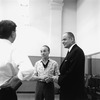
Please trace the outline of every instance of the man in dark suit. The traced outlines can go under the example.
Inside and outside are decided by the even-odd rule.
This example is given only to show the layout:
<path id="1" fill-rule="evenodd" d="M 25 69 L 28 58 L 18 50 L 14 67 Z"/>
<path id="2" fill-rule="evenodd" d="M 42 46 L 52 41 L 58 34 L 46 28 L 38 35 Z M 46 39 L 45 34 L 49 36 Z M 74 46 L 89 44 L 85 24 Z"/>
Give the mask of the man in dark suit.
<path id="1" fill-rule="evenodd" d="M 85 56 L 83 51 L 75 42 L 75 38 L 72 32 L 65 32 L 63 35 L 62 39 L 62 43 L 66 49 L 67 48 L 68 48 L 68 52 L 65 58 L 60 67 L 60 74 L 58 78 L 58 83 L 60 87 L 60 100 L 87 100 L 85 99 L 84 84 L 84 70 L 85 60 Z"/>

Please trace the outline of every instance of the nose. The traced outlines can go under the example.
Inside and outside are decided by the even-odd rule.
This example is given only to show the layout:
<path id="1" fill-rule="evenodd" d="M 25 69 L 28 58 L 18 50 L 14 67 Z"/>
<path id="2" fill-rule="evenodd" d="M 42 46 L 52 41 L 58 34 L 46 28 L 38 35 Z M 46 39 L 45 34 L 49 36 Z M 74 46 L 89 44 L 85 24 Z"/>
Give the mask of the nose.
<path id="1" fill-rule="evenodd" d="M 64 41 L 62 41 L 62 44 L 64 44 Z"/>
<path id="2" fill-rule="evenodd" d="M 44 55 L 44 52 L 41 52 L 41 55 Z"/>

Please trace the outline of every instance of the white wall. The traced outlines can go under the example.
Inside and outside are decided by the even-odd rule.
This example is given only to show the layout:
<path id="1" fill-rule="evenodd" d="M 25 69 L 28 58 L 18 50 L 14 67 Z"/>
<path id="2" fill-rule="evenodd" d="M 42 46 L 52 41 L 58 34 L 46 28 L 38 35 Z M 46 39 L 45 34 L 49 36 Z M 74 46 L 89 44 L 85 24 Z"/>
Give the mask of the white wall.
<path id="1" fill-rule="evenodd" d="M 16 22 L 18 26 L 17 29 L 17 36 L 16 40 L 14 44 L 15 47 L 18 48 L 29 55 L 36 56 L 40 56 L 40 49 L 42 45 L 46 44 L 50 46 L 51 50 L 50 56 L 56 56 L 60 57 L 61 55 L 61 30 L 58 34 L 58 30 L 57 26 L 60 26 L 59 25 L 60 22 L 61 25 L 60 21 L 59 24 L 58 21 L 56 24 L 54 23 L 56 26 L 57 24 L 56 28 L 51 30 L 52 27 L 51 26 L 52 23 L 51 20 L 53 21 L 52 13 L 54 13 L 53 11 L 51 14 L 51 2 L 54 0 L 29 0 L 29 5 L 28 7 L 24 7 L 20 6 L 17 0 L 0 0 L 0 8 L 1 6 L 0 12 L 1 16 L 0 20 L 5 19 L 10 19 Z M 57 13 L 58 16 L 60 14 L 58 13 Z M 56 13 L 54 14 L 56 15 Z M 57 17 L 56 18 L 57 20 Z"/>
<path id="2" fill-rule="evenodd" d="M 87 55 L 93 53 L 100 52 L 100 44 L 99 46 L 100 40 L 100 27 L 99 29 L 100 25 L 100 0 L 64 0 L 63 18 L 63 31 L 62 33 L 66 31 L 71 31 L 75 34 L 76 38 L 76 42 L 84 51 L 86 56 Z M 66 51 L 63 47 L 62 45 L 62 54 L 64 57 Z"/>
<path id="3" fill-rule="evenodd" d="M 29 55 L 38 55 L 36 56 L 40 55 L 40 47 L 45 44 L 49 45 L 49 30 L 50 32 L 49 27 L 50 20 L 49 16 L 50 12 L 49 0 L 30 0 L 29 3 L 29 7 L 21 7 L 18 2 L 17 0 L 0 0 L 0 20 L 4 19 L 8 19 L 12 20 L 16 23 L 18 27 L 17 28 L 17 36 L 16 40 L 14 44 L 16 45 L 13 45 L 17 48 L 19 48 Z"/>
<path id="4" fill-rule="evenodd" d="M 77 5 L 77 42 L 83 49 L 86 55 L 93 53 L 98 52 L 100 51 L 100 43 L 99 45 L 100 41 L 100 0 L 78 0 Z"/>
<path id="5" fill-rule="evenodd" d="M 69 32 L 67 31 L 73 32 L 73 33 L 75 36 L 77 38 L 77 4 L 76 0 L 64 0 L 63 14 L 63 16 L 62 21 L 63 19 L 62 24 L 63 22 L 62 29 L 63 27 L 62 31 L 62 35 L 64 32 Z M 66 51 L 67 51 L 63 46 L 62 44 L 62 56 L 65 56 L 66 55 Z M 76 38 L 76 42 L 77 40 Z"/>
<path id="6" fill-rule="evenodd" d="M 46 44 L 50 46 L 51 50 L 51 56 L 56 56 L 60 57 L 62 56 L 64 57 L 66 53 L 66 50 L 61 43 L 61 34 L 62 34 L 66 31 L 71 31 L 75 34 L 77 43 L 84 51 L 86 55 L 96 52 L 98 52 L 100 49 L 99 43 L 100 43 L 100 18 L 100 10 L 99 12 L 100 6 L 100 0 L 65 0 L 63 1 L 64 3 L 63 9 L 62 16 L 60 15 L 62 19 L 61 25 L 61 27 L 62 25 L 60 33 L 57 29 L 59 28 L 57 24 L 57 26 L 53 31 L 54 33 L 51 32 L 51 18 L 50 20 L 51 12 L 51 4 L 50 6 L 51 1 L 58 1 L 56 0 L 29 0 L 29 7 L 26 9 L 20 7 L 18 2 L 16 1 L 18 0 L 0 0 L 0 20 L 5 19 L 10 19 L 16 22 L 18 26 L 17 29 L 17 38 L 15 42 L 16 46 L 16 48 L 20 48 L 21 49 L 29 55 L 38 56 L 40 55 L 40 47 L 44 44 Z M 58 15 L 61 13 L 57 13 Z"/>

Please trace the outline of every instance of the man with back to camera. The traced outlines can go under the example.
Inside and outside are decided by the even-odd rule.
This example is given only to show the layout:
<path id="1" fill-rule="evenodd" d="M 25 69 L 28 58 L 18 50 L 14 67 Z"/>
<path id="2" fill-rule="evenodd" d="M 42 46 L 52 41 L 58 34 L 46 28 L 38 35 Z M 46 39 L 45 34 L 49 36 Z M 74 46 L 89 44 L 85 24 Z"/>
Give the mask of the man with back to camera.
<path id="1" fill-rule="evenodd" d="M 85 60 L 85 56 L 83 51 L 75 42 L 75 38 L 73 33 L 71 32 L 65 32 L 62 37 L 62 43 L 64 46 L 64 48 L 68 48 L 68 53 L 64 59 L 64 60 L 61 65 L 60 68 L 60 74 L 57 81 L 58 81 L 58 83 L 60 87 L 60 100 L 86 100 L 85 96 L 84 85 L 84 74 Z"/>
<path id="2" fill-rule="evenodd" d="M 8 82 L 9 78 L 10 80 L 12 76 L 14 76 L 18 77 L 21 81 L 25 80 L 29 80 L 31 77 L 34 71 L 33 72 L 33 67 L 28 57 L 28 56 L 25 55 L 21 53 L 17 53 L 16 55 L 16 51 L 14 52 L 12 48 L 12 44 L 14 41 L 16 37 L 16 29 L 17 25 L 13 21 L 9 20 L 3 20 L 1 21 L 0 22 L 0 100 L 17 100 L 17 98 L 16 91 L 14 90 L 10 87 L 1 87 L 7 82 Z"/>

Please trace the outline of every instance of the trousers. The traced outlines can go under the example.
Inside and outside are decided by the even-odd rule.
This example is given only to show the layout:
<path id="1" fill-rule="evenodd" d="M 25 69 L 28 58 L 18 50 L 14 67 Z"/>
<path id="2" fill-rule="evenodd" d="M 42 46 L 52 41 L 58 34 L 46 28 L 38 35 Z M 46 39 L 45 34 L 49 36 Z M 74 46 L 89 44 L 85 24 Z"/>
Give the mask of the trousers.
<path id="1" fill-rule="evenodd" d="M 42 82 L 38 81 L 36 85 L 36 91 L 35 96 L 35 100 L 54 100 L 54 83 L 53 82 L 45 83 L 47 82 Z"/>
<path id="2" fill-rule="evenodd" d="M 17 100 L 17 96 L 16 91 L 14 91 L 11 87 L 8 87 L 4 88 L 0 88 L 0 100 Z"/>

